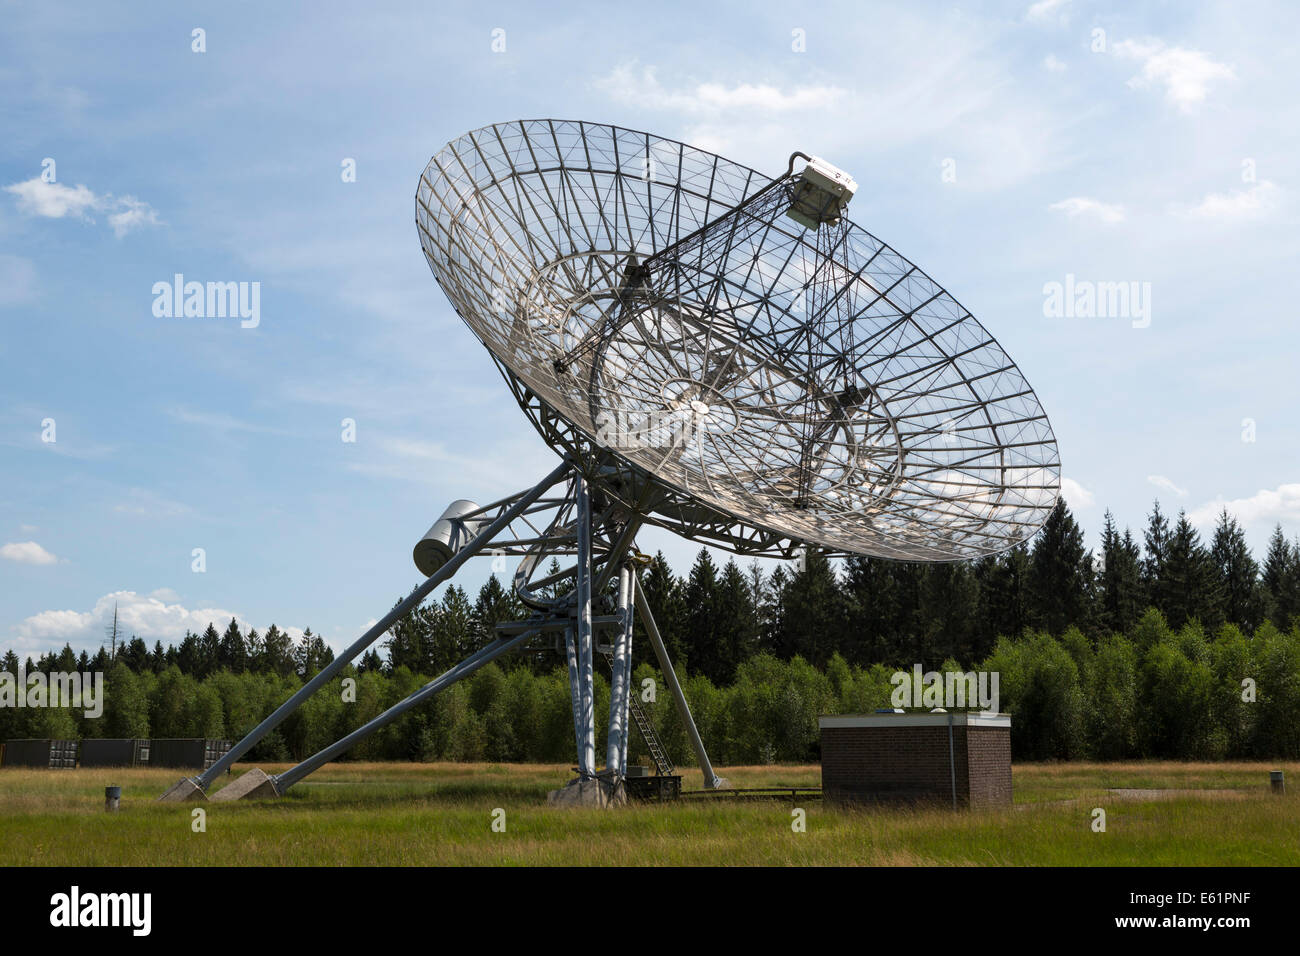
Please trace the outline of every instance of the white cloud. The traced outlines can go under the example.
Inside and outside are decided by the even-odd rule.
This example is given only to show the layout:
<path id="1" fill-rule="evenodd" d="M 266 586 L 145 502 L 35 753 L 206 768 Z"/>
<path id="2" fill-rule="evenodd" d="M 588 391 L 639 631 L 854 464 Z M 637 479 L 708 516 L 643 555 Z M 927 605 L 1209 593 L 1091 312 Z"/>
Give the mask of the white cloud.
<path id="1" fill-rule="evenodd" d="M 923 157 L 936 164 L 954 158 L 957 178 L 947 185 L 963 191 L 996 191 L 1075 165 L 1078 117 L 1050 101 L 1049 91 L 1027 86 L 1006 51 L 1007 33 L 1022 28 L 999 19 L 991 31 L 975 28 L 971 17 L 951 10 L 951 16 L 936 16 L 913 5 L 881 7 L 871 18 L 844 26 L 844 40 L 867 43 L 873 55 L 853 59 L 834 72 L 817 73 L 828 62 L 814 56 L 809 71 L 798 65 L 808 57 L 761 58 L 749 63 L 736 62 L 728 73 L 691 73 L 705 68 L 690 49 L 666 53 L 645 85 L 643 64 L 633 61 L 592 84 L 594 93 L 616 99 L 619 110 L 633 113 L 638 102 L 664 110 L 661 120 L 639 124 L 770 174 L 782 171 L 793 148 L 819 155 L 854 173 L 852 157 L 863 155 L 863 130 L 871 130 L 872 153 L 882 162 L 897 162 L 906 168 Z M 738 82 L 764 91 L 774 109 L 717 109 L 714 95 L 699 92 L 699 79 L 721 80 L 727 93 L 735 93 Z M 890 42 L 872 45 L 869 36 L 889 36 Z M 753 99 L 751 92 L 728 97 L 727 101 Z M 926 49 L 927 55 L 918 59 L 915 50 Z"/>
<path id="2" fill-rule="evenodd" d="M 50 642 L 69 642 L 87 637 L 94 619 L 93 614 L 67 610 L 61 611 L 49 610 L 27 618 L 23 623 L 17 626 L 18 633 L 23 639 L 32 641 L 27 647 L 38 645 L 43 647 Z"/>
<path id="3" fill-rule="evenodd" d="M 1169 492 L 1180 498 L 1184 498 L 1188 496 L 1188 491 L 1178 486 L 1170 479 L 1161 475 L 1149 475 L 1147 479 L 1149 483 L 1161 489 Z"/>
<path id="4" fill-rule="evenodd" d="M 1211 84 L 1218 81 L 1236 79 L 1236 74 L 1230 66 L 1214 61 L 1203 52 L 1177 47 L 1167 47 L 1161 40 L 1124 40 L 1113 46 L 1116 56 L 1142 61 L 1142 71 L 1128 82 L 1131 88 L 1144 88 L 1159 85 L 1164 87 L 1166 99 L 1180 110 L 1188 114 L 1205 100 Z"/>
<path id="5" fill-rule="evenodd" d="M 1054 22 L 1064 23 L 1068 20 L 1067 9 L 1071 0 L 1039 0 L 1029 7 L 1025 16 L 1028 21 L 1041 23 Z"/>
<path id="6" fill-rule="evenodd" d="M 67 216 L 89 220 L 89 213 L 99 208 L 101 199 L 84 185 L 70 187 L 64 184 L 46 182 L 39 175 L 29 180 L 7 186 L 5 190 L 17 196 L 18 209 L 25 213 L 46 218 L 63 218 Z"/>
<path id="7" fill-rule="evenodd" d="M 90 611 L 48 610 L 28 617 L 14 628 L 21 639 L 19 652 L 48 650 L 51 645 L 67 643 L 95 646 L 102 640 L 104 626 L 111 621 L 115 605 L 118 613 L 119 628 L 128 635 L 139 637 L 147 642 L 179 643 L 187 629 L 199 633 L 212 623 L 221 631 L 233 616 L 245 630 L 249 625 L 240 615 L 224 609 L 210 607 L 190 609 L 175 601 L 163 600 L 175 596 L 170 592 L 156 592 L 147 596 L 131 591 L 119 591 L 102 596 Z"/>
<path id="8" fill-rule="evenodd" d="M 120 238 L 131 230 L 147 225 L 153 226 L 160 224 L 156 212 L 146 203 L 132 197 L 123 197 L 119 202 L 119 211 L 108 214 L 107 219 L 116 237 Z"/>
<path id="9" fill-rule="evenodd" d="M 91 213 L 99 212 L 107 215 L 108 223 L 118 238 L 135 229 L 148 225 L 159 225 L 160 221 L 151 206 L 133 196 L 114 197 L 110 194 L 98 195 L 82 184 L 72 187 L 56 182 L 47 182 L 37 175 L 31 179 L 4 187 L 6 192 L 16 195 L 18 210 L 33 216 L 58 219 L 68 217 L 94 222 Z"/>
<path id="10" fill-rule="evenodd" d="M 1188 514 L 1189 521 L 1199 526 L 1207 526 L 1215 522 L 1224 508 L 1244 525 L 1260 525 L 1289 524 L 1300 522 L 1300 483 L 1281 484 L 1275 489 L 1262 489 L 1250 497 L 1230 500 L 1217 499 L 1197 507 Z"/>
<path id="11" fill-rule="evenodd" d="M 1090 507 L 1094 504 L 1094 497 L 1093 493 L 1071 478 L 1062 478 L 1061 485 L 1061 493 L 1072 511 L 1076 511 Z"/>
<path id="12" fill-rule="evenodd" d="M 1122 205 L 1107 203 L 1087 197 L 1071 197 L 1049 205 L 1050 210 L 1063 212 L 1071 218 L 1086 216 L 1094 217 L 1103 222 L 1110 223 L 1122 222 L 1125 218 L 1125 212 Z"/>
<path id="13" fill-rule="evenodd" d="M 1259 218 L 1276 209 L 1281 191 L 1273 182 L 1264 180 L 1245 189 L 1228 193 L 1214 193 L 1206 195 L 1201 201 L 1187 211 L 1187 215 L 1192 218 L 1220 221 L 1232 221 Z"/>
<path id="14" fill-rule="evenodd" d="M 1044 58 L 1043 63 L 1044 68 L 1051 72 L 1061 73 L 1067 71 L 1067 64 L 1062 61 L 1053 55 L 1049 54 Z"/>
<path id="15" fill-rule="evenodd" d="M 0 547 L 0 558 L 20 563 L 35 565 L 49 565 L 57 563 L 58 559 L 39 544 L 33 541 L 7 543 Z"/>
<path id="16" fill-rule="evenodd" d="M 644 108 L 695 114 L 718 114 L 741 110 L 764 112 L 787 112 L 831 107 L 847 94 L 845 90 L 834 86 L 808 86 L 795 88 L 787 92 L 768 84 L 741 83 L 733 86 L 710 82 L 670 90 L 659 82 L 653 67 L 643 67 L 638 74 L 633 64 L 623 64 L 596 82 L 596 87 L 617 101 Z"/>

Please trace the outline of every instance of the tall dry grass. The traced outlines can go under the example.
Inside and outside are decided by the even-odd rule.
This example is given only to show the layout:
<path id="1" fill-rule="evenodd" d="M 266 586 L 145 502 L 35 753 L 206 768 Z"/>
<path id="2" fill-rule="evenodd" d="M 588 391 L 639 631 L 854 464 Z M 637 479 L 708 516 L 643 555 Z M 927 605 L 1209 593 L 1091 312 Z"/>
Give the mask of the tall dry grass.
<path id="1" fill-rule="evenodd" d="M 544 796 L 571 776 L 566 765 L 357 763 L 329 765 L 278 801 L 204 805 L 207 832 L 193 833 L 192 804 L 158 804 L 154 799 L 182 773 L 157 769 L 48 771 L 0 769 L 0 862 L 4 865 L 679 865 L 1300 865 L 1300 764 L 1150 762 L 1115 764 L 1024 764 L 1015 766 L 1016 808 L 956 813 L 938 808 L 840 810 L 800 798 L 808 830 L 792 832 L 791 799 L 752 801 L 707 799 L 610 811 L 552 809 Z M 738 787 L 817 786 L 817 766 L 729 767 L 720 771 Z M 1174 793 L 1158 800 L 1120 799 L 1109 788 L 1232 790 L 1237 800 Z M 1282 798 L 1267 792 L 1268 769 L 1285 769 L 1293 790 Z M 124 787 L 121 812 L 104 813 L 103 787 L 112 784 Z M 1092 831 L 1093 808 L 1107 811 L 1106 832 Z M 505 810 L 506 832 L 492 832 L 493 810 Z M 686 786 L 699 788 L 698 772 L 686 771 Z"/>

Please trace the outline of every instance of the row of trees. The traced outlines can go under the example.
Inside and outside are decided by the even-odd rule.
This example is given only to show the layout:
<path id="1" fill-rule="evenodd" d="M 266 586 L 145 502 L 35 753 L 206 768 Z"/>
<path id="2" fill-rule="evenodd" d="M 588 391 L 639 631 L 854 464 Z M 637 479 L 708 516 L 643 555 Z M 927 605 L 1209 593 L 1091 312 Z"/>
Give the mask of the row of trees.
<path id="1" fill-rule="evenodd" d="M 1140 693 L 1146 672 L 1169 667 L 1190 681 L 1204 681 L 1207 667 L 1224 701 L 1231 681 L 1287 672 L 1300 604 L 1300 547 L 1276 528 L 1262 563 L 1256 561 L 1237 522 L 1224 511 L 1207 545 L 1182 512 L 1171 522 L 1156 502 L 1140 540 L 1107 515 L 1098 551 L 1085 549 L 1082 531 L 1062 500 L 1030 546 L 966 564 L 905 564 L 858 556 L 836 562 L 813 550 L 795 565 L 719 564 L 702 548 L 686 576 L 677 577 L 660 553 L 642 573 L 642 585 L 676 665 L 708 701 L 748 693 L 755 670 L 768 674 L 773 663 L 832 680 L 840 666 L 878 678 L 898 666 L 1006 667 L 1006 674 L 1064 674 L 1067 656 L 1075 675 L 1042 694 L 1064 703 L 1049 716 L 1016 721 L 1017 752 L 1022 756 L 1113 756 L 1169 752 L 1290 752 L 1280 726 L 1267 719 L 1214 740 L 1172 745 L 1149 738 L 1148 707 L 1165 706 L 1164 691 Z M 70 647 L 26 663 L 26 671 L 109 671 L 111 687 L 129 687 L 123 672 L 140 681 L 152 736 L 211 735 L 219 697 L 222 733 L 236 735 L 245 727 L 241 714 L 266 712 L 333 658 L 328 646 L 308 629 L 296 641 L 277 627 L 244 632 L 233 619 L 222 633 L 213 624 L 167 648 L 131 638 L 111 661 L 106 651 L 76 656 Z M 473 599 L 456 584 L 394 625 L 386 641 L 349 670 L 376 703 L 389 699 L 392 687 L 414 690 L 416 675 L 437 675 L 494 638 L 497 624 L 527 614 L 494 574 Z M 422 745 L 409 729 L 388 731 L 380 750 L 392 756 L 445 756 L 474 752 L 451 727 L 487 726 L 490 708 L 471 706 Z M 545 694 L 567 692 L 559 649 L 542 646 L 488 672 Z M 265 744 L 267 757 L 297 751 L 367 710 L 350 706 L 322 723 L 295 725 Z M 1004 677 L 1002 706 L 1037 715 L 1038 698 Z M 799 691 L 801 706 L 828 711 L 849 706 L 840 682 L 832 699 Z M 639 621 L 633 662 L 639 673 L 652 672 L 655 664 Z M 1169 713 L 1195 713 L 1226 729 L 1224 711 L 1180 707 Z M 1270 691 L 1269 703 L 1241 714 L 1275 714 L 1282 691 Z M 1126 702 L 1128 718 L 1100 711 L 1101 701 Z M 1105 728 L 1130 725 L 1120 743 L 1106 743 Z M 456 689 L 429 710 L 436 715 L 467 691 Z M 792 751 L 774 728 L 769 745 L 790 756 Z M 12 651 L 3 657 L 2 670 L 17 673 L 19 663 Z M 1097 674 L 1116 675 L 1123 687 L 1097 684 Z M 1232 647 L 1235 672 L 1215 664 Z M 158 708 L 153 701 L 160 686 L 174 703 Z M 791 694 L 779 681 L 761 693 Z M 512 749 L 486 735 L 483 747 Z M 0 730 L 14 722 L 13 715 L 0 712 Z M 514 736 L 534 732 L 511 724 Z"/>
<path id="2" fill-rule="evenodd" d="M 1175 629 L 1195 620 L 1211 634 L 1227 623 L 1250 636 L 1267 620 L 1283 631 L 1300 611 L 1300 547 L 1275 529 L 1262 568 L 1252 555 L 1240 525 L 1224 511 L 1207 546 L 1183 512 L 1172 524 L 1155 503 L 1140 547 L 1130 530 L 1119 531 L 1108 511 L 1098 553 L 1084 548 L 1083 532 L 1062 500 L 1032 544 L 971 563 L 911 564 L 859 556 L 835 563 L 813 550 L 795 567 L 778 565 L 769 575 L 757 561 L 743 567 L 733 558 L 720 567 L 703 548 L 685 578 L 677 577 L 660 553 L 642 576 L 644 590 L 675 662 L 717 684 L 730 684 L 745 661 L 761 651 L 787 661 L 798 655 L 822 667 L 836 654 L 855 665 L 907 659 L 930 668 L 949 658 L 967 665 L 988 657 L 1000 636 L 1019 635 L 1030 629 L 1061 635 L 1073 627 L 1092 641 L 1133 630 L 1145 609 L 1155 607 Z M 427 605 L 397 630 L 388 646 L 390 665 L 438 673 L 490 639 L 495 623 L 525 615 L 510 593 L 492 578 L 471 605 L 463 591 L 450 587 L 440 604 Z M 639 623 L 636 663 L 650 663 Z M 541 654 L 531 663 L 546 670 L 555 659 Z"/>
<path id="3" fill-rule="evenodd" d="M 79 657 L 67 643 L 62 651 L 43 655 L 36 661 L 28 658 L 22 667 L 26 673 L 41 672 L 86 673 L 107 672 L 114 663 L 121 663 L 135 673 L 157 673 L 174 666 L 182 673 L 202 679 L 221 670 L 237 674 L 247 671 L 285 676 L 310 676 L 334 660 L 334 654 L 321 637 L 307 628 L 296 641 L 273 623 L 262 636 L 255 628 L 243 631 L 233 617 L 222 634 L 211 621 L 201 635 L 188 631 L 178 645 L 169 645 L 165 650 L 158 640 L 151 651 L 142 639 L 134 636 L 112 652 L 103 646 L 93 656 L 83 649 Z M 21 663 L 11 649 L 0 658 L 0 671 L 17 674 Z"/>
<path id="4" fill-rule="evenodd" d="M 1211 636 L 1195 621 L 1175 630 L 1152 608 L 1125 634 L 1108 634 L 1095 643 L 1074 627 L 1057 637 L 1038 630 L 999 640 L 977 669 L 999 674 L 1000 708 L 1013 713 L 1012 744 L 1015 759 L 1067 759 L 1300 757 L 1300 626 L 1282 632 L 1266 621 L 1251 638 L 1227 623 Z M 859 666 L 834 653 L 821 669 L 797 654 L 787 662 L 763 651 L 741 663 L 729 685 L 720 687 L 703 675 L 678 672 L 712 758 L 723 765 L 817 760 L 820 714 L 868 712 L 891 705 L 892 675 L 910 664 Z M 484 760 L 561 762 L 574 759 L 568 676 L 561 667 L 539 670 L 519 661 L 506 670 L 492 663 L 361 743 L 348 754 L 348 759 Z M 137 673 L 118 660 L 107 673 L 104 714 L 95 720 L 69 709 L 0 709 L 0 737 L 241 737 L 302 684 L 296 674 L 219 671 L 201 680 L 171 664 L 158 673 Z M 302 759 L 355 729 L 427 682 L 428 677 L 401 665 L 392 670 L 348 668 L 257 746 L 250 760 Z M 656 668 L 644 663 L 636 668 L 633 687 L 675 762 L 690 766 L 695 758 Z M 606 679 L 597 673 L 597 730 L 601 736 L 610 693 Z M 630 752 L 635 761 L 645 750 L 635 733 Z M 953 659 L 938 669 L 961 669 Z"/>

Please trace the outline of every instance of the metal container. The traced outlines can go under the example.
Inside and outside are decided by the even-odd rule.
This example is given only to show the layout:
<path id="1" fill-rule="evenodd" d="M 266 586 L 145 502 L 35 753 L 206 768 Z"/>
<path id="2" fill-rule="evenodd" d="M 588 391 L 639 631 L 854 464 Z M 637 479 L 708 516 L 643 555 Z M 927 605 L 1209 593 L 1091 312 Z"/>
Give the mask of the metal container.
<path id="1" fill-rule="evenodd" d="M 148 761 L 150 766 L 206 770 L 230 749 L 231 743 L 228 739 L 205 738 L 170 738 L 151 740 Z"/>
<path id="2" fill-rule="evenodd" d="M 75 768 L 78 749 L 77 740 L 45 739 L 19 739 L 6 742 L 4 753 L 4 766 L 60 769 Z"/>
<path id="3" fill-rule="evenodd" d="M 78 740 L 51 740 L 50 767 L 72 769 L 76 767 L 79 745 Z"/>
<path id="4" fill-rule="evenodd" d="M 121 791 L 120 786 L 107 786 L 105 789 L 105 811 L 114 812 L 118 811 L 120 803 Z"/>
<path id="5" fill-rule="evenodd" d="M 1279 794 L 1285 793 L 1285 786 L 1284 771 L 1280 770 L 1270 771 L 1270 784 L 1272 792 Z"/>
<path id="6" fill-rule="evenodd" d="M 123 739 L 85 739 L 81 742 L 80 759 L 81 766 L 87 767 L 136 766 L 147 765 L 149 753 L 149 740 L 139 738 L 125 738 Z"/>
<path id="7" fill-rule="evenodd" d="M 679 799 L 681 792 L 681 775 L 657 775 L 640 777 L 628 776 L 624 782 L 628 797 L 633 800 L 662 802 Z"/>

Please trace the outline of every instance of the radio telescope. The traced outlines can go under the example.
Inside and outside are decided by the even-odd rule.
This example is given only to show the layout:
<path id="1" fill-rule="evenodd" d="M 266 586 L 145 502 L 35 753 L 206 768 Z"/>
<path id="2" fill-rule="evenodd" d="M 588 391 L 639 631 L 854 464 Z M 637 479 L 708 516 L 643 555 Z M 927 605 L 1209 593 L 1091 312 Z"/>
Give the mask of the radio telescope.
<path id="1" fill-rule="evenodd" d="M 545 634 L 567 654 L 573 703 L 579 778 L 562 793 L 583 803 L 619 799 L 626 768 L 629 706 L 658 762 L 657 745 L 629 690 L 633 610 L 640 615 L 709 787 L 719 786 L 636 577 L 635 533 L 646 523 L 737 553 L 790 558 L 802 547 L 908 561 L 959 561 L 998 553 L 1030 538 L 1044 522 L 1059 493 L 1059 459 L 1050 424 L 1023 375 L 985 328 L 919 268 L 846 217 L 857 183 L 830 163 L 797 151 L 775 179 L 679 141 L 614 126 L 538 119 L 486 126 L 448 143 L 426 166 L 416 193 L 416 221 L 424 255 L 445 296 L 494 361 L 519 405 L 564 463 L 533 488 L 483 507 L 465 499 L 453 503 L 416 546 L 413 558 L 425 581 L 207 772 L 168 791 L 176 799 L 199 795 L 244 752 L 474 555 L 486 550 L 520 557 L 513 585 L 531 617 L 499 626 L 497 639 L 364 727 L 277 777 L 244 778 L 213 797 L 277 794 L 408 709 L 493 659 Z M 604 770 L 596 768 L 592 654 L 610 657 L 611 699 Z M 545 558 L 574 559 L 561 573 L 538 577 Z M 595 644 L 597 629 L 610 635 L 607 647 Z"/>

